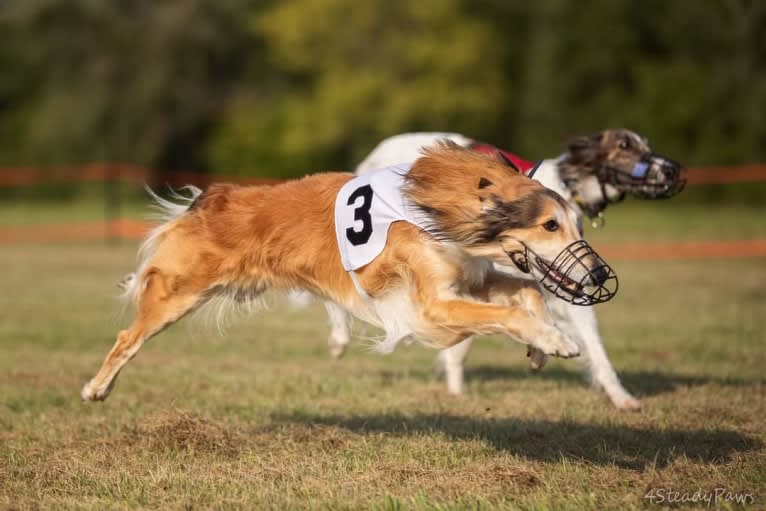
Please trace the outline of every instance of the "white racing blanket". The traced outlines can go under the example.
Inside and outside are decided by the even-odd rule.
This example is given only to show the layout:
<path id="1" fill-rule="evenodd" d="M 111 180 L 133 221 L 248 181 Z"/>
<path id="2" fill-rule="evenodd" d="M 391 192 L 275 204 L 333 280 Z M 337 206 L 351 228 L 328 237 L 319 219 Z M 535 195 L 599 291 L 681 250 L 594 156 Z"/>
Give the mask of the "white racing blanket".
<path id="1" fill-rule="evenodd" d="M 405 176 L 413 164 L 402 164 L 366 173 L 351 180 L 340 189 L 335 202 L 335 221 L 337 241 L 343 266 L 346 271 L 354 271 L 372 262 L 385 248 L 389 229 L 391 224 L 398 221 L 406 221 L 426 230 L 429 219 L 404 199 L 401 190 Z"/>
<path id="2" fill-rule="evenodd" d="M 405 174 L 411 169 L 412 163 L 406 163 L 363 173 L 348 182 L 340 189 L 335 202 L 335 222 L 337 242 L 343 266 L 346 271 L 354 271 L 370 263 L 384 250 L 390 225 L 397 221 L 406 221 L 426 230 L 429 222 L 426 216 L 406 201 L 401 192 Z M 534 179 L 568 199 L 570 195 L 561 183 L 556 170 L 556 160 L 544 160 L 537 165 Z"/>

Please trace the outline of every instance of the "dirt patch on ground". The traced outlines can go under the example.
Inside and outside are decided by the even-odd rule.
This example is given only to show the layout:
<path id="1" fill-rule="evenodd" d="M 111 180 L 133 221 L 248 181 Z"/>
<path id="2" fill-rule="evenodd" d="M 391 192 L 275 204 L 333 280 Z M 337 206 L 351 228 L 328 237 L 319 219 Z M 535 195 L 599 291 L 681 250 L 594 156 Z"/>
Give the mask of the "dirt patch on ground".
<path id="1" fill-rule="evenodd" d="M 209 452 L 232 456 L 238 453 L 243 442 L 238 433 L 215 421 L 183 411 L 175 410 L 159 416 L 149 418 L 146 422 L 133 429 L 127 431 L 121 439 L 124 442 L 140 444 L 151 450 L 157 451 L 172 450 L 189 450 L 197 452 Z"/>

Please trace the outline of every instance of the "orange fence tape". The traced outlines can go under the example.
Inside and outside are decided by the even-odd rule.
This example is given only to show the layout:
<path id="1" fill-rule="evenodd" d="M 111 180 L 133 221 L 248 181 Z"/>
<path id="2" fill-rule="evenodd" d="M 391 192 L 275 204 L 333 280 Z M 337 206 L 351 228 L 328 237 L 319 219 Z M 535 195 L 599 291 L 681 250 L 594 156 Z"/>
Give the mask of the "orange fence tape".
<path id="1" fill-rule="evenodd" d="M 766 257 L 766 240 L 733 240 L 729 241 L 692 241 L 670 242 L 639 242 L 598 244 L 598 253 L 608 260 L 672 260 L 718 258 Z"/>
<path id="2" fill-rule="evenodd" d="M 710 167 L 689 169 L 687 176 L 689 185 L 712 184 L 722 184 L 733 183 L 766 181 L 766 165 L 756 164 L 731 167 Z"/>
<path id="3" fill-rule="evenodd" d="M 126 219 L 120 219 L 107 222 L 100 221 L 59 224 L 42 224 L 18 226 L 0 226 L 0 243 L 46 242 L 83 241 L 101 240 L 108 238 L 130 239 L 137 240 L 142 239 L 152 225 L 146 222 Z"/>

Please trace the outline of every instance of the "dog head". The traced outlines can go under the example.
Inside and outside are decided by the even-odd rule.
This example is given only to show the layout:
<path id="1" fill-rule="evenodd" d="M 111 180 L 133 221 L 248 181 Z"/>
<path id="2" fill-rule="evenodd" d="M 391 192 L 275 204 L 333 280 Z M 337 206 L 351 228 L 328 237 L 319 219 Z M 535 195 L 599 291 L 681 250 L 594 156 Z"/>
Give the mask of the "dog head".
<path id="1" fill-rule="evenodd" d="M 571 141 L 560 163 L 561 176 L 567 186 L 572 192 L 574 200 L 588 216 L 595 217 L 610 204 L 622 200 L 626 194 L 645 199 L 669 198 L 681 191 L 685 183 L 681 166 L 675 162 L 652 152 L 646 139 L 631 131 L 624 129 L 609 129 L 590 136 L 577 137 Z"/>
<path id="2" fill-rule="evenodd" d="M 494 159 L 448 143 L 425 149 L 423 157 L 417 160 L 405 178 L 404 192 L 407 199 L 427 217 L 429 232 L 439 240 L 457 244 L 471 256 L 486 258 L 509 270 L 515 268 L 534 275 L 547 288 L 562 289 L 564 299 L 584 295 L 589 287 L 601 287 L 614 277 L 612 271 L 582 238 L 577 213 L 562 197 L 533 180 L 520 174 L 508 172 L 506 166 Z"/>

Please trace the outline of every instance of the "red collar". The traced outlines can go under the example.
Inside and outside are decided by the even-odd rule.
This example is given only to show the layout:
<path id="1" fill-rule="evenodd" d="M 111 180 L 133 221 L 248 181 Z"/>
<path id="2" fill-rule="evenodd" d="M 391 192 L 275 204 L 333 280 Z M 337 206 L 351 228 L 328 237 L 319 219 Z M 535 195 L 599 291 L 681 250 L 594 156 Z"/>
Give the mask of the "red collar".
<path id="1" fill-rule="evenodd" d="M 475 142 L 468 146 L 472 150 L 490 156 L 500 155 L 509 165 L 525 175 L 529 175 L 537 165 L 535 163 L 522 158 L 515 154 L 488 144 L 480 142 Z"/>

